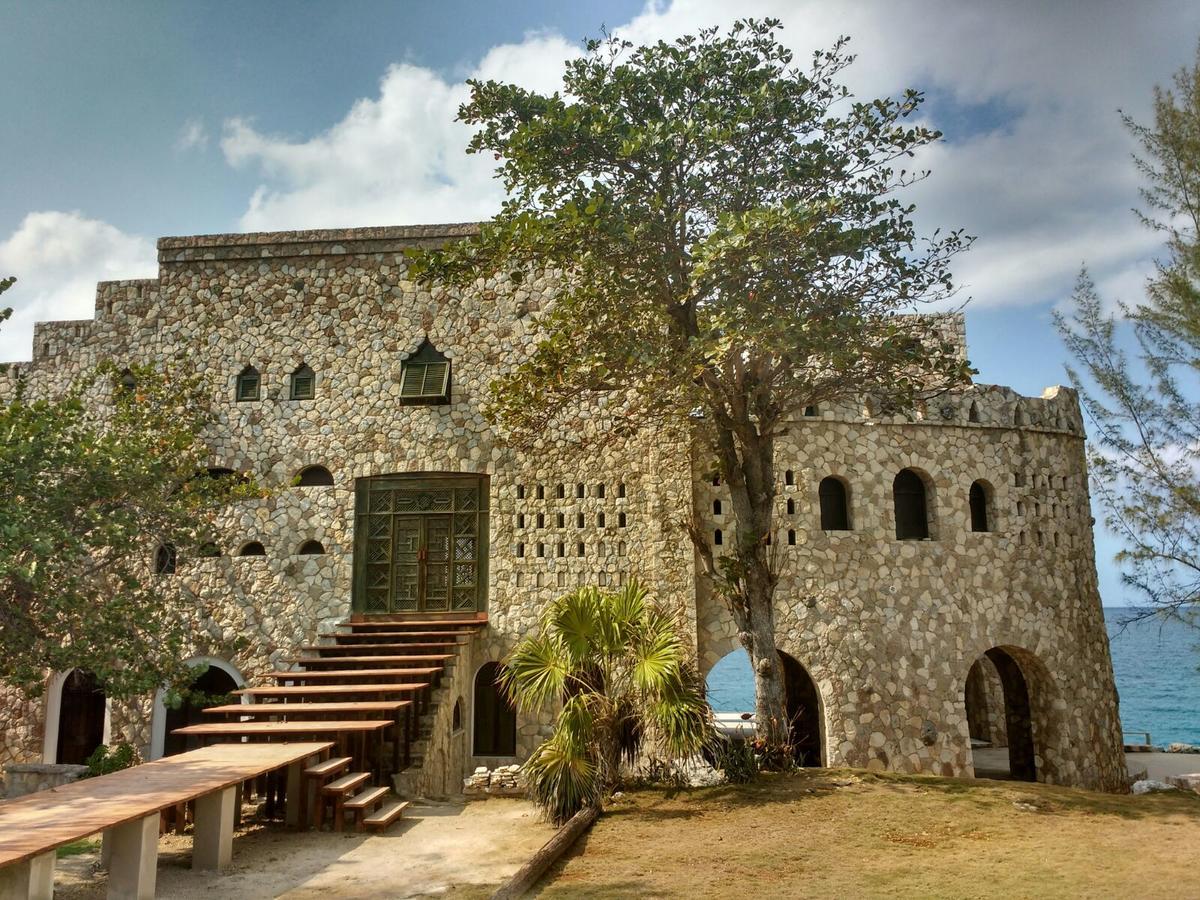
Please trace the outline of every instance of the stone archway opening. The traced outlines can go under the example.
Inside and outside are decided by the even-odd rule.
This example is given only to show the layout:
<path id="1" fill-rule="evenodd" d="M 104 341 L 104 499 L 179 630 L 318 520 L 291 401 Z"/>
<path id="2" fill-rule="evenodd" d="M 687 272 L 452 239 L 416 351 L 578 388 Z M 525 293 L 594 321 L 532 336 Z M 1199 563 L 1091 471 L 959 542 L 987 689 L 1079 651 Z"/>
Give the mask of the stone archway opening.
<path id="1" fill-rule="evenodd" d="M 107 699 L 94 674 L 77 668 L 66 675 L 61 685 L 59 698 L 57 734 L 54 761 L 59 764 L 71 764 L 82 765 L 104 741 Z"/>
<path id="2" fill-rule="evenodd" d="M 204 716 L 202 711 L 207 707 L 237 701 L 233 694 L 241 685 L 231 674 L 220 667 L 209 664 L 191 681 L 186 689 L 181 692 L 180 701 L 176 706 L 165 706 L 162 756 L 175 755 L 201 746 L 200 739 L 194 736 L 181 736 L 173 733 L 175 729 L 214 720 Z"/>
<path id="3" fill-rule="evenodd" d="M 818 767 L 824 763 L 822 717 L 820 698 L 815 684 L 803 665 L 786 653 L 778 651 L 783 673 L 787 715 L 795 760 L 799 766 Z M 706 691 L 720 730 L 732 736 L 751 737 L 753 726 L 749 724 L 755 708 L 754 674 L 746 650 L 736 649 L 722 657 L 710 670 L 706 679 Z"/>
<path id="4" fill-rule="evenodd" d="M 970 739 L 972 760 L 976 777 L 1037 782 L 1038 776 L 1029 681 L 1017 660 L 1004 648 L 994 646 L 973 662 L 967 676 L 965 690 L 965 707 Z"/>
<path id="5" fill-rule="evenodd" d="M 797 660 L 780 650 L 779 655 L 783 670 L 787 713 L 794 756 L 797 765 L 807 767 L 820 767 L 823 763 L 823 748 L 820 701 L 816 686 L 806 669 Z"/>

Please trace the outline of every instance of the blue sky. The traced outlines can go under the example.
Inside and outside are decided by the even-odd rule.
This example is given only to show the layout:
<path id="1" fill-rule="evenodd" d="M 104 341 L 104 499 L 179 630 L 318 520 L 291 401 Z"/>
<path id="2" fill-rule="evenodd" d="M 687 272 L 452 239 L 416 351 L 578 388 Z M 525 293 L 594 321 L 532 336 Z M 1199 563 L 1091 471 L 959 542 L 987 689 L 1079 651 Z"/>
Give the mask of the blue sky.
<path id="1" fill-rule="evenodd" d="M 488 215 L 499 198 L 485 161 L 462 155 L 466 129 L 451 122 L 467 76 L 480 75 L 553 90 L 563 60 L 604 25 L 638 42 L 672 37 L 740 14 L 783 18 L 785 39 L 802 55 L 845 33 L 860 57 L 846 78 L 860 97 L 893 93 L 910 86 L 927 91 L 926 118 L 947 136 L 922 159 L 934 175 L 912 192 L 925 228 L 964 226 L 979 242 L 955 268 L 968 305 L 968 340 L 981 379 L 1033 394 L 1065 380 L 1063 347 L 1050 325 L 1050 311 L 1069 296 L 1075 273 L 1086 261 L 1107 299 L 1135 299 L 1159 245 L 1133 218 L 1137 183 L 1117 108 L 1146 121 L 1152 89 L 1192 59 L 1200 29 L 1200 3 L 1178 2 L 893 0 L 836 4 L 814 0 L 675 0 L 671 2 L 391 2 L 113 3 L 0 1 L 0 158 L 6 178 L 0 196 L 0 272 L 21 279 L 5 298 L 17 311 L 0 335 L 0 359 L 25 359 L 33 320 L 89 316 L 95 280 L 153 274 L 153 239 L 170 234 L 465 220 Z M 1101 535 L 1099 554 L 1105 603 L 1120 605 L 1110 539 Z"/>

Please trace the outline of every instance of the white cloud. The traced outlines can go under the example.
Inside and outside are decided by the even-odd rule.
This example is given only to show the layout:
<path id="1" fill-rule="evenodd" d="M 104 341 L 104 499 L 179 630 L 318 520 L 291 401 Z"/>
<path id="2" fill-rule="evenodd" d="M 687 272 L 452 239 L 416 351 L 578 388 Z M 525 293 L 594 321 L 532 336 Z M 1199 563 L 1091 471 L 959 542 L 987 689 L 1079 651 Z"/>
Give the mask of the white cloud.
<path id="1" fill-rule="evenodd" d="M 157 274 L 156 252 L 152 242 L 142 237 L 128 234 L 105 222 L 85 217 L 79 212 L 42 211 L 28 214 L 13 233 L 0 244 L 0 276 L 16 275 L 18 282 L 0 297 L 0 306 L 11 306 L 15 309 L 14 317 L 0 326 L 0 360 L 22 360 L 30 357 L 33 323 L 37 321 L 93 317 L 97 281 L 150 277 Z"/>
<path id="2" fill-rule="evenodd" d="M 177 152 L 185 152 L 191 150 L 203 150 L 207 148 L 210 138 L 203 121 L 197 118 L 193 118 L 186 121 L 180 130 L 175 146 Z"/>
<path id="3" fill-rule="evenodd" d="M 780 17 L 786 25 L 782 35 L 801 60 L 846 33 L 860 59 L 844 76 L 860 97 L 894 93 L 910 86 L 929 92 L 945 111 L 974 120 L 974 132 L 947 134 L 947 141 L 923 155 L 934 176 L 913 191 L 925 229 L 963 227 L 980 240 L 956 267 L 960 282 L 979 306 L 1047 302 L 1068 294 L 1080 264 L 1087 261 L 1099 284 L 1117 283 L 1119 274 L 1143 270 L 1157 243 L 1128 212 L 1137 202 L 1130 140 L 1116 116 L 1119 106 L 1146 120 L 1152 88 L 1190 60 L 1200 22 L 1200 6 L 1175 0 L 1134 5 L 1114 0 L 1049 4 L 1027 0 L 987 4 L 945 0 L 878 0 L 853 4 L 798 0 L 678 0 L 651 3 L 632 21 L 614 26 L 614 33 L 638 43 L 673 38 L 709 25 L 726 26 L 735 16 Z M 286 138 L 262 134 L 248 120 L 227 121 L 222 146 L 229 163 L 258 171 L 262 180 L 239 224 L 249 230 L 452 221 L 487 217 L 502 198 L 490 160 L 463 154 L 470 131 L 452 119 L 467 94 L 464 84 L 415 65 L 394 65 L 384 74 L 376 97 L 360 99 L 337 124 L 308 137 Z M 514 81 L 543 92 L 557 89 L 564 60 L 580 48 L 555 33 L 534 32 L 521 42 L 492 48 L 467 76 Z M 998 128 L 979 128 L 999 115 Z"/>

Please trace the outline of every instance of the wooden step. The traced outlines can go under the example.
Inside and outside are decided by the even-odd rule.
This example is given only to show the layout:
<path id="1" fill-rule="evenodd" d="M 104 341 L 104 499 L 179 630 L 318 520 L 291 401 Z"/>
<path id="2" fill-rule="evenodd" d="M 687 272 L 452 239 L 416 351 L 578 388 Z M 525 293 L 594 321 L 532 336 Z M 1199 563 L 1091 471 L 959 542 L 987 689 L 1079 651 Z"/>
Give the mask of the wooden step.
<path id="1" fill-rule="evenodd" d="M 354 818 L 356 832 L 361 832 L 364 828 L 363 820 L 366 814 L 382 803 L 391 790 L 382 786 L 365 790 L 356 795 L 352 798 L 343 802 L 342 807 L 343 811 L 349 811 Z"/>
<path id="2" fill-rule="evenodd" d="M 391 792 L 388 787 L 372 787 L 364 790 L 344 802 L 343 807 L 348 810 L 365 810 L 373 807 Z"/>
<path id="3" fill-rule="evenodd" d="M 350 765 L 352 761 L 352 757 L 336 757 L 313 765 L 304 769 L 304 775 L 313 778 L 325 778 L 339 773 Z"/>
<path id="4" fill-rule="evenodd" d="M 292 722 L 262 721 L 216 723 L 206 723 L 187 726 L 172 730 L 173 734 L 213 737 L 295 737 L 320 734 L 327 734 L 372 732 L 395 725 L 394 720 L 362 719 L 358 720 L 319 720 Z"/>
<path id="5" fill-rule="evenodd" d="M 297 671 L 292 670 L 272 672 L 270 677 L 278 682 L 290 681 L 305 682 L 312 681 L 343 680 L 347 682 L 376 679 L 380 680 L 408 678 L 413 677 L 428 681 L 431 677 L 441 673 L 444 667 L 425 667 L 377 669 L 371 668 L 339 670 Z"/>
<path id="6" fill-rule="evenodd" d="M 321 790 L 326 796 L 339 795 L 346 795 L 356 790 L 370 780 L 372 774 L 368 772 L 359 772 L 357 773 L 350 773 L 322 786 Z"/>
<path id="7" fill-rule="evenodd" d="M 456 654 L 438 654 L 430 653 L 413 655 L 374 655 L 356 656 L 352 655 L 318 656 L 305 656 L 285 658 L 281 661 L 290 664 L 298 664 L 304 666 L 318 666 L 347 665 L 351 666 L 381 664 L 391 667 L 406 663 L 423 664 L 435 663 L 443 666 L 456 659 Z"/>
<path id="8" fill-rule="evenodd" d="M 283 716 L 289 718 L 307 718 L 315 715 L 322 716 L 356 713 L 369 714 L 390 713 L 394 714 L 411 705 L 411 700 L 391 700 L 386 701 L 328 702 L 302 703 L 266 703 L 226 704 L 207 708 L 202 711 L 209 714 L 255 717 Z"/>
<path id="9" fill-rule="evenodd" d="M 235 694 L 256 697 L 273 697 L 292 698 L 347 695 L 405 696 L 419 694 L 430 687 L 429 683 L 413 682 L 391 682 L 393 683 L 293 685 L 239 689 Z"/>
<path id="10" fill-rule="evenodd" d="M 305 645 L 300 648 L 306 652 L 316 652 L 324 656 L 347 654 L 401 653 L 408 654 L 417 652 L 435 654 L 453 650 L 462 645 L 456 641 L 423 641 L 408 643 L 391 643 L 325 644 Z"/>
<path id="11" fill-rule="evenodd" d="M 410 805 L 410 801 L 401 801 L 397 800 L 386 804 L 371 814 L 363 818 L 362 823 L 366 828 L 379 829 L 385 829 L 402 815 L 406 808 Z"/>
<path id="12" fill-rule="evenodd" d="M 485 624 L 475 619 L 466 620 L 444 619 L 426 619 L 422 620 L 391 620 L 348 622 L 339 623 L 338 627 L 347 628 L 353 631 L 388 631 L 452 629 L 466 631 L 472 631 L 480 629 Z"/>
<path id="13" fill-rule="evenodd" d="M 424 631 L 344 632 L 321 634 L 321 638 L 331 638 L 339 642 L 369 643 L 383 641 L 388 641 L 401 644 L 413 641 L 422 641 L 439 640 L 462 644 L 467 636 L 460 632 L 440 630 L 441 631 Z"/>

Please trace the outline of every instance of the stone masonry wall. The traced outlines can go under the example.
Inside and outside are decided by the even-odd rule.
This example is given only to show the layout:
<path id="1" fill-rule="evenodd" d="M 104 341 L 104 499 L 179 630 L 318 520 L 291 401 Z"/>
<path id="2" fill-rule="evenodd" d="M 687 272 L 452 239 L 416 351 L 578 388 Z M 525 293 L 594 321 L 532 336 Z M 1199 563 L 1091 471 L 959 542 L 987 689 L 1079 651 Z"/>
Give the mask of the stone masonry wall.
<path id="1" fill-rule="evenodd" d="M 213 466 L 253 472 L 273 494 L 228 511 L 222 557 L 184 560 L 164 585 L 186 597 L 198 630 L 194 654 L 225 659 L 252 681 L 351 612 L 355 480 L 391 472 L 485 474 L 489 493 L 488 624 L 447 682 L 421 776 L 427 793 L 448 792 L 483 761 L 470 755 L 471 687 L 478 666 L 501 657 L 534 627 L 545 602 L 579 584 L 619 585 L 634 575 L 682 611 L 703 670 L 737 645 L 727 614 L 697 572 L 695 555 L 678 523 L 693 508 L 716 531 L 711 501 L 720 496 L 683 436 L 647 432 L 619 444 L 584 444 L 595 423 L 583 418 L 578 432 L 549 434 L 525 451 L 504 444 L 482 413 L 488 383 L 522 361 L 537 342 L 539 317 L 553 300 L 553 272 L 519 286 L 497 278 L 460 290 L 430 289 L 407 280 L 404 248 L 471 234 L 473 225 L 165 238 L 159 242 L 160 278 L 100 284 L 94 321 L 42 323 L 35 332 L 33 360 L 0 377 L 0 399 L 11 395 L 18 378 L 31 394 L 52 394 L 100 361 L 185 363 L 210 379 L 218 420 L 209 437 Z M 808 668 L 822 697 L 826 755 L 830 763 L 948 774 L 972 773 L 962 692 L 971 661 L 992 646 L 1008 647 L 1025 672 L 1034 706 L 1039 768 L 1046 780 L 1102 788 L 1121 787 L 1118 709 L 1096 586 L 1079 406 L 1072 392 L 1053 388 L 1041 398 L 1023 398 L 1006 389 L 978 386 L 928 405 L 917 420 L 867 417 L 868 408 L 829 409 L 797 422 L 780 444 L 780 547 L 786 570 L 776 598 L 781 647 Z M 452 362 L 452 402 L 442 407 L 398 404 L 400 363 L 427 339 Z M 933 540 L 896 541 L 892 523 L 891 480 L 905 466 L 921 472 L 932 496 Z M 0 762 L 39 759 L 41 700 L 24 708 L 0 695 Z M 830 473 L 849 484 L 853 532 L 827 533 L 818 530 L 816 484 Z M 147 754 L 155 725 L 147 699 L 112 708 L 113 734 L 133 739 Z M 990 485 L 994 531 L 971 533 L 965 493 L 981 477 Z M 525 757 L 549 729 L 544 715 L 518 719 L 518 757 Z M 235 377 L 248 364 L 262 374 L 262 400 L 234 403 Z M 316 372 L 316 398 L 288 400 L 289 375 L 304 363 Z M 333 472 L 333 487 L 291 487 L 295 474 L 315 463 Z M 463 696 L 465 728 L 455 732 L 449 719 L 456 696 Z M 309 538 L 323 542 L 326 554 L 300 557 L 298 547 Z M 251 539 L 265 544 L 265 558 L 234 555 Z M 962 319 L 948 317 L 947 335 L 962 341 Z"/>

